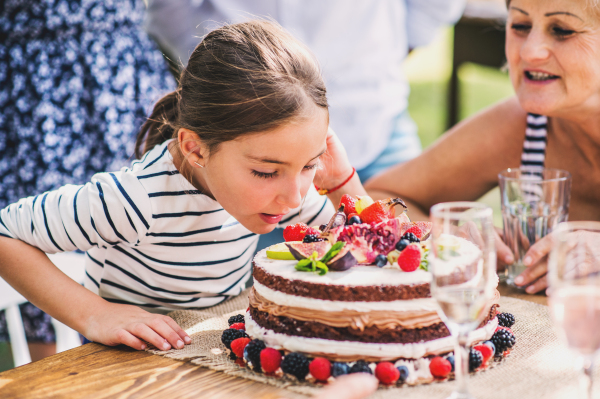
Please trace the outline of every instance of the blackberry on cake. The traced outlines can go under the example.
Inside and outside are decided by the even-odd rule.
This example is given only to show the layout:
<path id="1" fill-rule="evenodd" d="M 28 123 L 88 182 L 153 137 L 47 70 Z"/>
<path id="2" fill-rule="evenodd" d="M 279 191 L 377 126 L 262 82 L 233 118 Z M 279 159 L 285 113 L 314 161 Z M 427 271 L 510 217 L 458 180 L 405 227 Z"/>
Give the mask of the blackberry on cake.
<path id="1" fill-rule="evenodd" d="M 245 321 L 244 316 L 240 314 L 232 316 L 228 319 L 228 322 L 229 326 L 236 323 L 244 323 Z"/>
<path id="2" fill-rule="evenodd" d="M 266 348 L 266 346 L 264 342 L 258 339 L 254 339 L 249 342 L 246 346 L 244 350 L 244 358 L 247 362 L 251 363 L 256 371 L 260 371 L 261 366 L 260 359 L 260 354 L 262 350 Z"/>
<path id="3" fill-rule="evenodd" d="M 223 331 L 221 339 L 222 343 L 226 346 L 226 348 L 231 350 L 231 344 L 235 339 L 244 337 L 248 337 L 244 330 L 240 330 L 230 328 Z"/>
<path id="4" fill-rule="evenodd" d="M 473 348 L 472 347 L 469 353 L 469 371 L 474 371 L 478 368 L 483 364 L 483 356 L 481 352 Z"/>
<path id="5" fill-rule="evenodd" d="M 499 328 L 493 335 L 490 341 L 495 345 L 495 350 L 496 356 L 500 356 L 503 352 L 513 347 L 515 343 L 515 337 L 512 333 L 505 329 Z"/>
<path id="6" fill-rule="evenodd" d="M 363 360 L 358 360 L 358 361 L 354 363 L 350 369 L 349 374 L 355 373 L 366 373 L 373 374 L 373 373 L 368 363 Z"/>
<path id="7" fill-rule="evenodd" d="M 302 353 L 292 352 L 285 356 L 281 364 L 281 368 L 283 372 L 291 375 L 295 376 L 298 380 L 303 381 L 309 372 L 309 360 Z"/>
<path id="8" fill-rule="evenodd" d="M 513 324 L 514 326 L 515 320 L 514 315 L 505 312 L 503 313 L 499 313 L 497 316 L 499 325 L 503 327 L 508 327 L 508 328 L 512 327 Z"/>

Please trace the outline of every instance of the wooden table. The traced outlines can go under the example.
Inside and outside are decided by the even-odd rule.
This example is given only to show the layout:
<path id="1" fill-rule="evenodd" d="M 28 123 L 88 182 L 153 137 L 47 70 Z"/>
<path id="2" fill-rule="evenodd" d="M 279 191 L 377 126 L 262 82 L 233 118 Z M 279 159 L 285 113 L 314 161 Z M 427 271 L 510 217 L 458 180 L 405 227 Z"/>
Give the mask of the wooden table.
<path id="1" fill-rule="evenodd" d="M 189 362 L 178 361 L 140 351 L 136 351 L 124 346 L 112 347 L 91 343 L 24 366 L 0 373 L 0 398 L 170 398 L 249 398 L 273 399 L 283 397 L 293 399 L 306 397 L 279 388 L 235 377 L 194 365 Z M 501 295 L 527 300 L 546 305 L 546 297 L 541 295 L 529 295 L 501 284 L 499 288 Z"/>

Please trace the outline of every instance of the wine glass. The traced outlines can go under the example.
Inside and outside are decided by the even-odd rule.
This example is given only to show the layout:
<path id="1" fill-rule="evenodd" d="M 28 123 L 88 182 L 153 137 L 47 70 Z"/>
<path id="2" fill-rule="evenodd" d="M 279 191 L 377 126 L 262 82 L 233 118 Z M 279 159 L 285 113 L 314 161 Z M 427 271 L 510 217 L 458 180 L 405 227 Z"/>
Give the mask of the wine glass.
<path id="1" fill-rule="evenodd" d="M 474 202 L 449 202 L 435 205 L 431 208 L 432 238 L 430 269 L 432 274 L 431 293 L 440 306 L 440 316 L 456 341 L 455 350 L 455 378 L 457 382 L 457 388 L 449 398 L 458 399 L 474 398 L 468 393 L 467 382 L 469 367 L 469 350 L 468 343 L 469 333 L 478 327 L 489 311 L 497 283 L 496 266 L 496 256 L 491 208 L 483 204 Z"/>
<path id="2" fill-rule="evenodd" d="M 581 378 L 581 388 L 587 393 L 587 397 L 592 398 L 592 376 L 594 360 L 600 348 L 600 222 L 566 222 L 558 225 L 554 232 L 549 236 L 552 241 L 552 247 L 548 261 L 549 303 L 553 320 L 559 335 L 569 348 L 578 355 L 582 367 Z"/>

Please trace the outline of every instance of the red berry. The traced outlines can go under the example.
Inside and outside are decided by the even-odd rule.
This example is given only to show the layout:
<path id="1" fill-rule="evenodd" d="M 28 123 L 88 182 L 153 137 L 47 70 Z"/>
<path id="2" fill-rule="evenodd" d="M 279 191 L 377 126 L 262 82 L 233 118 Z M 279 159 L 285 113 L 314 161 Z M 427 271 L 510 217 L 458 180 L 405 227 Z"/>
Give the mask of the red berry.
<path id="1" fill-rule="evenodd" d="M 293 241 L 303 241 L 306 232 L 309 228 L 305 223 L 299 223 L 288 226 L 284 229 L 283 236 L 286 242 Z"/>
<path id="2" fill-rule="evenodd" d="M 239 358 L 243 358 L 243 353 L 246 346 L 250 341 L 250 339 L 249 338 L 241 337 L 243 338 L 238 338 L 232 341 L 231 344 L 231 349 L 234 354 Z"/>
<path id="3" fill-rule="evenodd" d="M 411 272 L 417 270 L 420 264 L 421 260 L 421 252 L 419 246 L 416 244 L 410 244 L 400 253 L 397 262 L 402 271 Z"/>
<path id="4" fill-rule="evenodd" d="M 417 226 L 415 225 L 408 229 L 404 234 L 411 233 L 413 233 L 417 238 L 421 239 L 423 235 L 423 233 L 421 229 Z"/>
<path id="5" fill-rule="evenodd" d="M 320 236 L 321 232 L 321 231 L 316 229 L 312 227 L 308 227 L 308 228 L 305 232 L 305 236 L 310 234 L 311 235 L 315 235 Z"/>
<path id="6" fill-rule="evenodd" d="M 432 375 L 437 378 L 446 378 L 450 374 L 452 367 L 451 363 L 446 359 L 442 357 L 438 356 L 432 359 L 429 366 Z"/>
<path id="7" fill-rule="evenodd" d="M 282 356 L 280 352 L 272 348 L 267 347 L 260 352 L 260 363 L 264 372 L 267 373 L 272 373 L 276 371 L 280 366 L 282 360 Z"/>
<path id="8" fill-rule="evenodd" d="M 331 363 L 326 359 L 321 357 L 317 357 L 312 360 L 309 365 L 309 369 L 310 373 L 316 380 L 324 382 L 330 377 L 331 373 Z"/>
<path id="9" fill-rule="evenodd" d="M 482 354 L 483 358 L 483 363 L 485 364 L 489 359 L 493 357 L 494 354 L 491 347 L 487 345 L 483 344 L 479 344 L 479 345 L 474 346 L 474 349 L 479 351 Z"/>
<path id="10" fill-rule="evenodd" d="M 245 330 L 245 323 L 235 323 L 231 325 L 230 324 L 229 328 L 234 329 L 241 330 Z"/>
<path id="11" fill-rule="evenodd" d="M 350 214 L 352 213 L 356 213 L 355 205 L 357 200 L 353 197 L 347 194 L 344 194 L 341 199 L 338 208 L 343 204 L 344 206 L 344 212 L 348 219 L 350 218 Z"/>
<path id="12" fill-rule="evenodd" d="M 395 383 L 400 377 L 400 373 L 398 369 L 390 362 L 382 362 L 377 364 L 375 371 L 375 375 L 380 382 L 385 385 L 390 385 Z"/>

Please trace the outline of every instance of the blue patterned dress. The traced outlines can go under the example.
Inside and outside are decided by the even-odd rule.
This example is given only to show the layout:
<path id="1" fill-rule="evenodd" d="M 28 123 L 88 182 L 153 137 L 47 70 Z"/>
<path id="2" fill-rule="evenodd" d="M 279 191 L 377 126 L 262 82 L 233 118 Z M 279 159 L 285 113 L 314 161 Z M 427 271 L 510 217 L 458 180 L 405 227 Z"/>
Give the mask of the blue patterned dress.
<path id="1" fill-rule="evenodd" d="M 175 83 L 160 52 L 142 29 L 145 7 L 141 0 L 1 0 L 0 5 L 0 209 L 22 198 L 55 189 L 66 184 L 84 184 L 96 172 L 119 169 L 131 162 L 136 133 L 157 99 L 175 87 Z M 48 342 L 55 340 L 48 316 L 30 304 L 21 306 L 28 341 Z M 0 313 L 0 340 L 8 340 L 4 316 Z"/>

